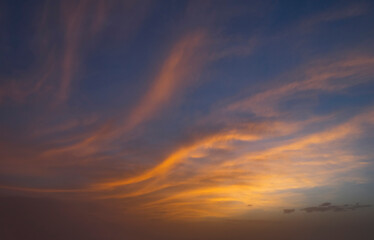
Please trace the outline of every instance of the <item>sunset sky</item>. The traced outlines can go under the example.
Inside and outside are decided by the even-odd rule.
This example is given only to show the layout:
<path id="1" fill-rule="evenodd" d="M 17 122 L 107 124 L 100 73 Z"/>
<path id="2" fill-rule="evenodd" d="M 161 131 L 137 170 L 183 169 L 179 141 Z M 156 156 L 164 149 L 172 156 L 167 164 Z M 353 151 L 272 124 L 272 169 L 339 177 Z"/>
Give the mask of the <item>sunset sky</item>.
<path id="1" fill-rule="evenodd" d="M 374 193 L 374 3 L 370 1 L 332 1 L 326 0 L 264 1 L 102 0 L 50 1 L 22 0 L 5 0 L 0 2 L 0 239 L 233 239 L 339 239 L 373 239 Z"/>

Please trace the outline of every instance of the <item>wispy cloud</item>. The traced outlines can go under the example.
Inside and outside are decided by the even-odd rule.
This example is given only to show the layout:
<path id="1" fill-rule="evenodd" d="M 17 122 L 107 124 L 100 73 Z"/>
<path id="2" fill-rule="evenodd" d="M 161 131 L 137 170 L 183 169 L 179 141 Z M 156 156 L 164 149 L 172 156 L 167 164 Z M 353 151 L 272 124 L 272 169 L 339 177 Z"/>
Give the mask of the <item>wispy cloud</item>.
<path id="1" fill-rule="evenodd" d="M 304 67 L 287 77 L 281 82 L 287 82 L 287 84 L 283 84 L 265 91 L 257 93 L 252 96 L 231 104 L 227 108 L 228 111 L 238 111 L 251 112 L 258 116 L 269 117 L 276 116 L 280 113 L 277 109 L 277 105 L 282 101 L 297 93 L 309 91 L 315 91 L 316 95 L 322 92 L 333 92 L 342 90 L 361 83 L 371 81 L 371 77 L 374 73 L 372 67 L 374 64 L 374 58 L 371 56 L 354 56 L 345 57 L 337 60 L 333 59 L 332 61 L 324 60 L 318 61 Z"/>
<path id="2" fill-rule="evenodd" d="M 361 136 L 365 125 L 373 123 L 373 111 L 369 110 L 330 127 L 333 116 L 309 118 L 305 120 L 282 121 L 280 109 L 276 116 L 279 120 L 272 118 L 242 123 L 227 121 L 225 127 L 211 132 L 199 134 L 186 143 L 171 151 L 169 155 L 153 167 L 129 177 L 114 178 L 94 183 L 80 189 L 40 189 L 40 192 L 63 193 L 90 193 L 101 199 L 140 198 L 136 207 L 149 209 L 150 213 L 162 211 L 168 218 L 205 217 L 212 216 L 221 217 L 238 213 L 247 208 L 248 203 L 254 204 L 255 209 L 272 206 L 281 206 L 290 193 L 283 192 L 298 189 L 306 189 L 322 186 L 339 184 L 342 180 L 347 181 L 362 182 L 366 179 L 351 172 L 355 169 L 364 167 L 369 156 L 357 155 L 344 147 L 348 140 L 353 141 Z M 363 76 L 364 82 L 371 71 L 364 72 L 372 62 L 369 57 L 353 61 L 341 61 L 328 67 L 320 66 L 304 71 L 306 78 L 300 82 L 289 83 L 267 90 L 254 96 L 273 96 L 277 101 L 266 101 L 271 108 L 279 101 L 298 91 L 309 89 L 324 91 L 340 91 L 342 83 L 330 81 L 353 76 Z M 154 84 L 143 99 L 153 99 L 152 104 L 148 105 L 149 101 L 141 101 L 134 111 L 140 113 L 129 122 L 132 128 L 141 123 L 162 106 L 177 90 L 178 83 L 170 81 L 181 78 L 174 78 L 179 71 L 178 67 L 183 67 L 187 60 L 182 58 L 184 51 L 191 53 L 194 49 L 186 48 L 183 41 L 174 46 L 184 46 L 173 51 L 165 61 L 159 75 L 154 79 Z M 65 149 L 49 150 L 44 155 L 47 159 L 56 154 L 81 148 L 91 151 L 93 145 L 89 145 L 112 132 L 111 125 L 107 126 L 77 145 Z M 224 111 L 254 111 L 250 108 L 244 108 L 255 98 L 251 97 L 247 100 L 228 105 Z M 8 187 L 8 189 L 37 192 L 37 188 L 26 188 Z M 315 131 L 309 131 L 318 125 L 328 126 Z M 197 46 L 189 38 L 187 46 Z M 339 75 L 337 69 L 343 68 L 347 70 Z M 355 84 L 348 81 L 342 87 Z M 275 116 L 266 114 L 258 114 L 262 117 Z M 209 119 L 211 124 L 218 120 Z M 267 97 L 261 97 L 264 101 Z"/>
<path id="3" fill-rule="evenodd" d="M 329 9 L 305 19 L 300 23 L 300 28 L 305 29 L 305 28 L 309 28 L 315 26 L 319 24 L 341 20 L 359 16 L 363 15 L 367 13 L 368 13 L 368 4 L 363 3 L 359 3 L 357 4 L 353 4 L 346 6 L 340 7 L 342 6 L 337 6 L 333 8 Z"/>
<path id="4" fill-rule="evenodd" d="M 253 6 L 225 8 L 225 4 L 191 2 L 166 6 L 155 2 L 154 12 L 147 12 L 149 2 L 127 1 L 91 1 L 82 0 L 77 2 L 65 1 L 58 5 L 46 4 L 37 25 L 36 40 L 41 47 L 32 52 L 40 55 L 31 71 L 6 77 L 0 88 L 0 103 L 10 100 L 25 103 L 33 96 L 42 96 L 40 101 L 30 103 L 30 111 L 21 105 L 11 106 L 1 105 L 6 125 L 0 129 L 5 134 L 0 137 L 0 189 L 9 192 L 17 191 L 32 195 L 45 194 L 61 198 L 65 197 L 100 200 L 104 202 L 120 202 L 136 213 L 144 212 L 150 217 L 185 219 L 236 216 L 263 209 L 283 209 L 285 214 L 294 213 L 296 208 L 282 208 L 292 199 L 301 199 L 306 192 L 319 187 L 339 187 L 344 183 L 365 183 L 369 179 L 361 170 L 369 165 L 373 155 L 366 149 L 356 146 L 370 131 L 374 123 L 374 112 L 370 102 L 364 104 L 339 102 L 342 108 L 323 111 L 319 109 L 328 102 L 320 96 L 367 100 L 358 96 L 363 89 L 373 84 L 374 58 L 371 52 L 348 49 L 333 53 L 313 54 L 300 58 L 303 62 L 279 64 L 281 70 L 272 72 L 263 63 L 278 56 L 273 50 L 280 46 L 266 38 L 267 30 L 242 33 L 241 29 L 253 20 L 248 9 Z M 329 12 L 317 13 L 304 21 L 293 21 L 290 25 L 308 28 L 330 22 L 362 15 L 368 12 L 362 4 L 351 8 L 333 9 Z M 304 208 L 306 212 L 347 210 L 360 208 L 367 205 L 334 205 L 326 203 L 319 206 Z M 89 87 L 78 84 L 81 75 L 86 75 Z M 96 50 L 95 57 L 90 60 L 90 51 Z M 134 35 L 134 42 L 124 41 Z M 218 69 L 227 73 L 220 77 Z M 103 89 L 93 89 L 96 85 Z"/>
<path id="5" fill-rule="evenodd" d="M 170 54 L 164 62 L 159 73 L 153 82 L 149 90 L 142 98 L 129 115 L 129 118 L 124 122 L 123 131 L 126 131 L 147 120 L 150 116 L 169 103 L 172 97 L 189 85 L 190 79 L 194 79 L 194 73 L 204 65 L 204 49 L 206 49 L 207 40 L 204 31 L 197 31 L 188 34 L 180 39 L 171 50 Z"/>

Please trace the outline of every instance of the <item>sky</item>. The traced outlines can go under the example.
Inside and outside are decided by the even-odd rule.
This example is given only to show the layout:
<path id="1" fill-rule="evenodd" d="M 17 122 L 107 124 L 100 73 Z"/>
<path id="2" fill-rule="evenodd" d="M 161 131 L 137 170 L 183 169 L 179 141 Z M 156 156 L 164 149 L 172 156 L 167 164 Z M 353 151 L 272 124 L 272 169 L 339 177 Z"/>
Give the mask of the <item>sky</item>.
<path id="1" fill-rule="evenodd" d="M 370 1 L 338 1 L 328 0 L 298 1 L 273 1 L 95 0 L 59 1 L 3 0 L 0 6 L 0 239 L 250 239 L 368 239 L 372 239 L 374 232 L 370 225 L 374 220 L 374 41 L 374 4 Z"/>

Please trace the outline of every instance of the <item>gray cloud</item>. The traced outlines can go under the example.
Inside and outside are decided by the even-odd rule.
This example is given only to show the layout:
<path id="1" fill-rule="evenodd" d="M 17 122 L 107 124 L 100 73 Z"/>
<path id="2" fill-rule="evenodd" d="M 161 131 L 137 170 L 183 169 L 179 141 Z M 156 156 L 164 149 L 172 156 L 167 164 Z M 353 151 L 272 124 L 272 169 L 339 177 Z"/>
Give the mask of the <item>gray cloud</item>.
<path id="1" fill-rule="evenodd" d="M 284 208 L 283 213 L 288 214 L 295 212 L 295 209 L 285 209 Z"/>
<path id="2" fill-rule="evenodd" d="M 354 204 L 334 205 L 330 204 L 332 203 L 325 202 L 327 203 L 323 203 L 318 206 L 313 206 L 300 209 L 300 211 L 305 211 L 306 213 L 321 212 L 340 212 L 354 210 L 362 208 L 367 208 L 372 206 L 370 205 L 362 205 L 358 203 Z"/>

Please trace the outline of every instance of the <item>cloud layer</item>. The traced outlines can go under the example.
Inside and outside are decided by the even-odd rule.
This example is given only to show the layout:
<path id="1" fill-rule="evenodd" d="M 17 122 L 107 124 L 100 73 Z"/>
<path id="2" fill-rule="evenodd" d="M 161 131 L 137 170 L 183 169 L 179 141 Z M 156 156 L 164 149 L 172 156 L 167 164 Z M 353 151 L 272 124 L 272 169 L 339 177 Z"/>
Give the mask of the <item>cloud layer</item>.
<path id="1" fill-rule="evenodd" d="M 118 206 L 122 212 L 151 219 L 195 220 L 217 218 L 243 218 L 262 215 L 261 211 L 292 213 L 306 204 L 306 200 L 320 189 L 334 189 L 320 194 L 320 199 L 340 199 L 347 184 L 366 185 L 370 194 L 357 197 L 372 199 L 373 146 L 374 102 L 373 96 L 374 60 L 371 5 L 365 2 L 349 5 L 334 3 L 314 7 L 297 6 L 295 12 L 282 3 L 260 2 L 247 3 L 183 1 L 162 3 L 155 1 L 80 1 L 39 2 L 36 6 L 4 4 L 9 14 L 0 15 L 5 40 L 0 42 L 7 64 L 0 68 L 0 132 L 0 188 L 2 193 L 80 201 L 91 201 Z M 357 204 L 338 205 L 326 204 L 303 208 L 305 212 L 335 212 L 352 210 L 369 206 Z M 19 15 L 24 16 L 22 27 L 16 19 Z M 288 205 L 296 207 L 284 209 Z"/>

